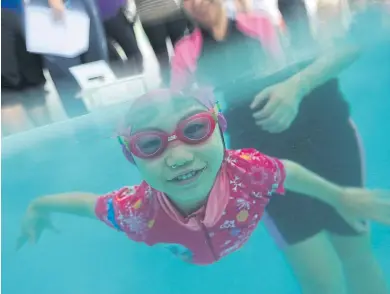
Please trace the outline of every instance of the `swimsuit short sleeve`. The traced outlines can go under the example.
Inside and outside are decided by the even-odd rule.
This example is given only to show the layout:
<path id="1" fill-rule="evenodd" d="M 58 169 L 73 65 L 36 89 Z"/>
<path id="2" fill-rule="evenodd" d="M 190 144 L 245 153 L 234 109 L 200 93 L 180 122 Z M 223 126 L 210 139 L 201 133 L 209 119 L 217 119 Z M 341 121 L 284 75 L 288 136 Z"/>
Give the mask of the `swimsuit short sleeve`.
<path id="1" fill-rule="evenodd" d="M 98 218 L 112 228 L 125 233 L 132 239 L 136 241 L 141 241 L 149 225 L 147 216 L 150 210 L 150 202 L 147 196 L 147 192 L 152 190 L 147 184 L 143 183 L 142 185 L 136 186 L 125 187 L 107 194 L 98 197 L 95 207 L 95 213 Z"/>
<path id="2" fill-rule="evenodd" d="M 242 149 L 234 151 L 240 158 L 244 159 L 248 162 L 250 166 L 249 170 L 251 174 L 252 182 L 253 184 L 258 186 L 258 188 L 262 190 L 261 192 L 266 191 L 270 197 L 273 193 L 284 194 L 285 192 L 284 183 L 286 176 L 285 169 L 283 163 L 279 159 L 268 156 L 254 149 Z"/>

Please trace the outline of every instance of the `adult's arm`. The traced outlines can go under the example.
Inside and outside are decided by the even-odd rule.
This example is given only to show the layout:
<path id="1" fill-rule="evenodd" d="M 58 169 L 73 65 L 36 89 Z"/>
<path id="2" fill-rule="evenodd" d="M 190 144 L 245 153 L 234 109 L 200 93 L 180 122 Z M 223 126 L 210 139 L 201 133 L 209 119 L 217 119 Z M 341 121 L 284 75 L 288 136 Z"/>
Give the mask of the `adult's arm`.
<path id="1" fill-rule="evenodd" d="M 295 82 L 302 88 L 302 95 L 304 96 L 310 93 L 314 89 L 339 75 L 342 71 L 348 67 L 359 57 L 360 53 L 359 48 L 355 45 L 350 44 L 346 45 L 343 45 L 342 48 L 333 48 L 318 58 L 311 64 L 301 71 L 292 76 L 289 80 Z"/>

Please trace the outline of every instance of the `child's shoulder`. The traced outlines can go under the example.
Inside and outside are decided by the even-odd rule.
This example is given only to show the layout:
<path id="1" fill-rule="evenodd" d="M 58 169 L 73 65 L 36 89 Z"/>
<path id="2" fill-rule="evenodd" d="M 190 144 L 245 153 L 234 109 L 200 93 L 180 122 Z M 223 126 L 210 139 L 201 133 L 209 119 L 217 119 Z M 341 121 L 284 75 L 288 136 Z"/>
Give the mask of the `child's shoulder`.
<path id="1" fill-rule="evenodd" d="M 112 191 L 101 196 L 99 197 L 102 198 L 107 198 L 112 199 L 115 201 L 121 201 L 125 200 L 127 201 L 131 201 L 142 196 L 142 182 L 140 185 L 126 186 L 123 187 Z"/>
<path id="2" fill-rule="evenodd" d="M 228 148 L 227 153 L 227 157 L 235 157 L 243 159 L 249 161 L 253 161 L 261 157 L 265 157 L 267 156 L 263 154 L 257 150 L 252 148 L 245 148 L 243 149 L 229 150 Z"/>
<path id="3" fill-rule="evenodd" d="M 154 191 L 144 180 L 141 184 L 137 185 L 130 186 L 126 186 L 102 196 L 101 197 L 105 198 L 105 197 L 113 199 L 117 204 L 124 203 L 134 203 L 140 200 L 148 200 L 150 199 Z"/>
<path id="4" fill-rule="evenodd" d="M 283 195 L 284 191 L 283 185 L 286 175 L 283 163 L 279 159 L 268 156 L 252 148 L 245 148 L 247 149 L 231 150 L 226 151 L 225 161 L 232 177 L 236 180 L 239 179 L 243 180 L 246 179 L 248 188 L 249 186 L 255 191 L 268 191 L 266 195 L 270 195 L 275 191 Z"/>
<path id="5" fill-rule="evenodd" d="M 142 211 L 148 208 L 154 191 L 146 182 L 142 182 L 140 185 L 128 186 L 123 187 L 119 189 L 100 196 L 97 200 L 96 204 L 95 209 L 96 214 L 99 218 L 104 220 L 110 217 L 110 215 L 118 214 L 118 213 L 125 217 L 132 214 L 136 211 Z M 112 220 L 108 220 L 112 225 Z"/>
<path id="6" fill-rule="evenodd" d="M 241 167 L 249 171 L 253 171 L 253 170 L 258 168 L 272 170 L 270 171 L 276 172 L 282 169 L 284 174 L 284 168 L 283 164 L 279 159 L 266 155 L 255 149 L 251 148 L 243 148 L 245 149 L 229 150 L 226 151 L 225 161 L 236 166 Z"/>

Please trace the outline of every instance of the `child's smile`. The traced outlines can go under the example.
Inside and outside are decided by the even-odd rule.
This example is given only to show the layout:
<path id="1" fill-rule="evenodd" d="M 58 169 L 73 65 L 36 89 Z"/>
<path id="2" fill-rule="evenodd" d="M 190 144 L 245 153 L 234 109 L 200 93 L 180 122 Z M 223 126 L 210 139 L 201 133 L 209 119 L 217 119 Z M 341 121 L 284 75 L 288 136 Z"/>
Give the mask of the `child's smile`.
<path id="1" fill-rule="evenodd" d="M 194 184 L 198 184 L 200 178 L 205 170 L 206 170 L 207 166 L 204 167 L 199 169 L 190 169 L 182 172 L 173 178 L 169 180 L 168 181 L 173 184 L 183 186 L 190 187 L 194 185 Z"/>

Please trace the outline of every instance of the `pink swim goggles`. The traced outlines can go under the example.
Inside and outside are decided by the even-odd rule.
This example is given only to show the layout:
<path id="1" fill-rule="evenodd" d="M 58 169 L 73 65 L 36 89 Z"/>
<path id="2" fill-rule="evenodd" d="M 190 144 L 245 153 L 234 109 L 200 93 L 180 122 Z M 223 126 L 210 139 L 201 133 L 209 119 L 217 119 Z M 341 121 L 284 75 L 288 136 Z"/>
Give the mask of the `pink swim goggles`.
<path id="1" fill-rule="evenodd" d="M 186 144 L 194 145 L 204 143 L 212 134 L 216 125 L 216 116 L 210 112 L 202 112 L 204 113 L 199 113 L 179 122 L 175 131 L 171 134 L 161 131 L 142 131 L 128 137 L 128 147 L 130 152 L 136 157 L 144 159 L 151 159 L 157 157 L 163 153 L 171 142 L 178 140 Z"/>
<path id="2" fill-rule="evenodd" d="M 179 122 L 174 132 L 170 134 L 163 131 L 151 130 L 142 131 L 132 134 L 130 129 L 127 130 L 128 134 L 122 132 L 122 135 L 118 136 L 118 141 L 122 146 L 122 150 L 127 159 L 132 163 L 134 163 L 133 155 L 139 158 L 146 159 L 152 159 L 161 155 L 167 148 L 171 142 L 178 140 L 186 144 L 193 145 L 201 144 L 209 139 L 213 133 L 217 124 L 218 123 L 222 133 L 226 128 L 226 121 L 220 112 L 220 108 L 218 102 L 213 102 L 214 106 L 210 110 L 196 114 Z M 204 103 L 208 108 L 211 103 Z M 203 102 L 204 97 L 199 101 Z"/>

